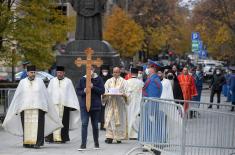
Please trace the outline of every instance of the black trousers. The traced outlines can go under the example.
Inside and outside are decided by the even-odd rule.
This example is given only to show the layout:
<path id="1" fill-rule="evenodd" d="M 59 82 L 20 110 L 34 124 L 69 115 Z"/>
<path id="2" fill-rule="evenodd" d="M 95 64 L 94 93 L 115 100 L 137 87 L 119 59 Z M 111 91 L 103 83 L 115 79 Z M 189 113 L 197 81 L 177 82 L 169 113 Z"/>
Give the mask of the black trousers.
<path id="1" fill-rule="evenodd" d="M 25 147 L 30 147 L 39 146 L 43 146 L 44 144 L 44 134 L 45 118 L 45 112 L 41 110 L 39 110 L 38 117 L 38 127 L 37 140 L 35 145 L 25 144 L 22 145 Z M 24 132 L 24 111 L 19 115 L 21 115 L 21 119 L 23 130 Z M 24 139 L 23 140 L 24 142 Z"/>
<path id="2" fill-rule="evenodd" d="M 61 130 L 61 137 L 62 141 L 60 142 L 64 143 L 68 141 L 70 141 L 69 134 L 69 127 L 70 115 L 70 111 L 76 110 L 69 107 L 64 107 L 64 111 L 62 120 L 63 128 Z M 46 141 L 49 142 L 54 142 L 53 133 L 51 134 L 46 137 Z"/>
<path id="3" fill-rule="evenodd" d="M 221 91 L 219 90 L 211 90 L 210 98 L 210 102 L 213 103 L 213 99 L 215 94 L 217 94 L 217 103 L 220 103 L 221 97 Z"/>

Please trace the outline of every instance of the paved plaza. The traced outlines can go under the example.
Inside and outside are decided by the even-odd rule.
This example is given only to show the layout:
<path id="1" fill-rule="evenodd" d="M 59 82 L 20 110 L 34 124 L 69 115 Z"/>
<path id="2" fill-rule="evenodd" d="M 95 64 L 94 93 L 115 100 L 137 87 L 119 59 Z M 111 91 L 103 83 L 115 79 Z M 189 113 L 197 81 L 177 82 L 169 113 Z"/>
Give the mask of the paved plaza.
<path id="1" fill-rule="evenodd" d="M 53 155 L 80 155 L 78 154 L 85 155 L 125 155 L 133 148 L 137 146 L 140 146 L 137 141 L 132 141 L 128 140 L 122 141 L 122 144 L 109 144 L 109 145 L 104 143 L 105 137 L 105 132 L 103 131 L 100 132 L 100 145 L 101 149 L 100 150 L 96 150 L 92 149 L 94 146 L 92 134 L 91 129 L 91 127 L 89 128 L 87 148 L 91 150 L 87 151 L 83 151 L 83 152 L 76 150 L 80 147 L 81 139 L 80 128 L 76 130 L 70 132 L 71 141 L 69 143 L 63 144 L 51 144 L 45 143 L 45 145 L 40 149 L 27 149 L 22 147 L 22 138 L 11 135 L 4 131 L 0 124 L 0 155 L 46 155 L 44 154 Z M 202 101 L 204 102 L 208 102 L 209 100 L 209 91 L 204 89 L 203 94 Z M 139 151 L 133 154 L 150 154 L 148 153 L 144 153 Z M 222 104 L 225 104 L 225 99 L 226 98 L 222 97 Z M 225 109 L 224 109 L 220 111 L 226 111 Z M 230 111 L 228 110 L 227 110 L 228 113 Z"/>

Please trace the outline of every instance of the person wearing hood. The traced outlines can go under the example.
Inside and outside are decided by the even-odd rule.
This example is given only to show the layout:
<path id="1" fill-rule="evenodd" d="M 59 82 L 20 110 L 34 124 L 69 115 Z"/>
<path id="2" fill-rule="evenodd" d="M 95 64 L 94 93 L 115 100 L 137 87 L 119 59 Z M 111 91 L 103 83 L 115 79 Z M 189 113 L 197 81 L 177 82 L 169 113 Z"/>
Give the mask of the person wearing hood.
<path id="1" fill-rule="evenodd" d="M 213 99 L 215 94 L 217 94 L 217 103 L 219 104 L 220 102 L 221 97 L 222 87 L 226 82 L 226 80 L 220 69 L 216 69 L 212 78 L 211 81 L 209 88 L 211 89 L 210 99 L 210 103 L 213 103 Z M 212 108 L 212 104 L 211 106 L 210 104 L 208 108 Z M 217 104 L 217 109 L 219 109 L 219 105 L 218 106 Z"/>
<path id="2" fill-rule="evenodd" d="M 166 75 L 166 80 L 167 78 L 170 82 L 172 87 L 174 99 L 181 100 L 185 99 L 183 97 L 183 95 L 182 90 L 179 83 L 178 79 L 174 71 L 173 70 L 169 70 L 165 73 Z M 175 102 L 178 103 L 180 102 Z M 183 104 L 182 102 L 181 104 Z"/>
<path id="3" fill-rule="evenodd" d="M 93 137 L 95 145 L 95 148 L 99 148 L 99 139 L 98 141 L 99 135 L 99 130 L 98 125 L 100 117 L 101 108 L 102 104 L 101 99 L 101 95 L 103 95 L 105 91 L 103 79 L 96 73 L 95 72 L 95 68 L 96 67 L 92 66 L 91 71 L 91 97 L 91 107 L 89 112 L 87 111 L 86 106 L 86 75 L 81 78 L 76 88 L 77 92 L 77 94 L 80 98 L 79 102 L 80 106 L 81 117 L 82 127 L 81 138 L 82 136 L 82 142 L 80 148 L 81 150 L 86 149 L 87 139 L 87 132 L 88 128 L 89 118 L 91 118 L 92 129 L 93 133 Z"/>

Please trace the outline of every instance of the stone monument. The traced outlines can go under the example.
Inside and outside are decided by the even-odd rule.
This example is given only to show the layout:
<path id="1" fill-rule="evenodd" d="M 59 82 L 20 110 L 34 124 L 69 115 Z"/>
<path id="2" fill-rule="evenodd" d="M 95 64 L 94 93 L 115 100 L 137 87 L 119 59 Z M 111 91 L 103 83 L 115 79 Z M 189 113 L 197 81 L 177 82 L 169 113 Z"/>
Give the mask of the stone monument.
<path id="1" fill-rule="evenodd" d="M 110 67 L 120 65 L 120 57 L 107 41 L 102 40 L 102 13 L 104 13 L 105 8 L 106 0 L 68 0 L 76 12 L 77 14 L 76 23 L 76 27 L 75 40 L 70 42 L 66 45 L 65 52 L 61 55 L 56 56 L 56 64 L 65 66 L 65 71 L 67 77 L 71 78 L 74 84 L 78 81 L 80 77 L 84 75 L 86 70 L 85 67 L 78 69 L 74 63 L 77 57 L 81 57 L 82 59 L 86 59 L 86 55 L 84 51 L 88 48 L 92 48 L 94 51 L 94 58 L 98 57 L 102 59 L 104 63 L 112 66 Z"/>

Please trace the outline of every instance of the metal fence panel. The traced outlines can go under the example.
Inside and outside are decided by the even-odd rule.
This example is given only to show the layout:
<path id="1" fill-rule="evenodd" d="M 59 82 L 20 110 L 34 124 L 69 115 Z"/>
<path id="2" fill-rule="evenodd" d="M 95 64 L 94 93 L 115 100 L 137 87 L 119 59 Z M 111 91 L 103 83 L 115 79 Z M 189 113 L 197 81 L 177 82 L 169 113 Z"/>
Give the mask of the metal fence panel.
<path id="1" fill-rule="evenodd" d="M 139 138 L 139 142 L 143 145 L 147 145 L 151 149 L 161 150 L 163 152 L 167 154 L 178 155 L 230 155 L 235 154 L 235 114 L 230 112 L 229 111 L 233 105 L 223 104 L 213 104 L 215 108 L 213 109 L 208 109 L 209 103 L 196 102 L 192 101 L 175 100 L 171 100 L 148 98 L 144 98 L 141 105 Z M 186 102 L 190 104 L 188 112 L 184 112 L 183 107 L 175 102 L 182 103 Z M 220 110 L 216 109 L 219 105 Z"/>

